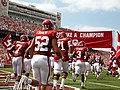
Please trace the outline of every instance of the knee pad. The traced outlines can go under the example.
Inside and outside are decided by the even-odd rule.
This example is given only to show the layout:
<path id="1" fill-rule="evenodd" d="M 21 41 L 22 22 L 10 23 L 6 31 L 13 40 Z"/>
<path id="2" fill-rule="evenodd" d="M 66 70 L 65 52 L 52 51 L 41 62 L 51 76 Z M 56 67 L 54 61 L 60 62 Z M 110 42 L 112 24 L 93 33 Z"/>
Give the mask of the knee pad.
<path id="1" fill-rule="evenodd" d="M 54 74 L 53 77 L 53 79 L 58 80 L 59 80 L 60 74 Z"/>
<path id="2" fill-rule="evenodd" d="M 66 72 L 62 72 L 62 78 L 65 78 L 65 80 L 68 75 L 68 73 Z"/>

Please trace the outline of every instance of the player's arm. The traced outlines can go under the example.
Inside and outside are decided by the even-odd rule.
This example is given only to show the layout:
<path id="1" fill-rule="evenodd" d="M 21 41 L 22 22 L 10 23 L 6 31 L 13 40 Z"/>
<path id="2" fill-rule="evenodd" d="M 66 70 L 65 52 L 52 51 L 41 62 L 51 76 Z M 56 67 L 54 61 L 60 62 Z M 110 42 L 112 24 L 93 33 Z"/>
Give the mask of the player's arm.
<path id="1" fill-rule="evenodd" d="M 73 53 L 73 58 L 76 58 L 76 53 L 74 48 Z"/>
<path id="2" fill-rule="evenodd" d="M 29 47 L 26 49 L 25 54 L 25 55 L 30 54 L 30 57 L 31 59 L 33 55 L 33 51 L 35 46 L 35 42 L 34 37 Z"/>
<path id="3" fill-rule="evenodd" d="M 68 41 L 68 45 L 69 47 L 68 54 L 71 61 L 73 57 L 73 53 L 74 49 L 72 43 L 71 45 L 71 41 Z"/>
<path id="4" fill-rule="evenodd" d="M 86 60 L 88 56 L 88 48 L 86 48 L 84 58 Z"/>
<path id="5" fill-rule="evenodd" d="M 52 42 L 52 44 L 55 54 L 61 58 L 62 58 L 62 55 L 60 49 L 58 47 L 57 43 L 57 39 L 53 39 Z"/>

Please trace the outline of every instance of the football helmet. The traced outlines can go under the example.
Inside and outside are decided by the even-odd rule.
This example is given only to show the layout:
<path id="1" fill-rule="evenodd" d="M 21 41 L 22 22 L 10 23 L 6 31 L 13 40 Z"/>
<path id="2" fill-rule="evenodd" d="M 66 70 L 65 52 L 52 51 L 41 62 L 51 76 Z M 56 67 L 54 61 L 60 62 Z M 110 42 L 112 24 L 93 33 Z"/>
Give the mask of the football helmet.
<path id="1" fill-rule="evenodd" d="M 43 28 L 46 29 L 53 29 L 53 25 L 51 21 L 49 19 L 45 19 L 42 24 Z"/>
<path id="2" fill-rule="evenodd" d="M 79 41 L 81 42 L 78 42 L 77 46 L 81 46 L 82 47 L 86 46 L 85 42 L 83 41 Z"/>
<path id="3" fill-rule="evenodd" d="M 61 32 L 60 34 L 60 38 L 64 38 L 67 37 L 65 33 L 66 32 Z"/>
<path id="4" fill-rule="evenodd" d="M 28 40 L 27 36 L 25 35 L 21 35 L 20 37 L 20 41 L 23 42 L 27 42 Z"/>

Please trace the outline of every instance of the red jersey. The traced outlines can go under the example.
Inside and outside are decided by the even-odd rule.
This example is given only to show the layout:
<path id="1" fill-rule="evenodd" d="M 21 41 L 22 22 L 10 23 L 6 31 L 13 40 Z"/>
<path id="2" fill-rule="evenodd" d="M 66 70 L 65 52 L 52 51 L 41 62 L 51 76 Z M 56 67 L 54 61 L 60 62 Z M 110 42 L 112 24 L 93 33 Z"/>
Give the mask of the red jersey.
<path id="1" fill-rule="evenodd" d="M 26 48 L 27 50 L 28 44 L 28 42 L 25 42 L 15 41 L 13 45 L 14 45 L 13 57 L 17 57 L 22 56 L 23 58 Z"/>
<path id="2" fill-rule="evenodd" d="M 68 42 L 70 39 L 71 38 L 61 38 L 63 39 L 58 39 L 58 47 L 60 48 L 62 56 L 64 56 L 64 61 L 69 61 L 68 52 L 69 49 Z M 57 61 L 60 59 L 55 53 L 54 60 Z"/>
<path id="3" fill-rule="evenodd" d="M 49 31 L 42 30 L 38 30 L 37 32 L 36 30 L 35 37 L 35 42 L 34 55 L 38 54 L 43 55 L 50 56 L 51 55 L 51 51 L 50 53 L 52 46 L 52 40 L 55 39 L 56 39 L 56 31 L 54 30 L 47 30 Z"/>
<path id="4" fill-rule="evenodd" d="M 85 62 L 84 58 L 85 54 L 85 51 L 86 53 L 88 49 L 86 48 L 88 47 L 84 47 L 76 46 L 74 50 L 75 51 L 76 59 L 76 60 L 80 60 L 81 62 Z"/>

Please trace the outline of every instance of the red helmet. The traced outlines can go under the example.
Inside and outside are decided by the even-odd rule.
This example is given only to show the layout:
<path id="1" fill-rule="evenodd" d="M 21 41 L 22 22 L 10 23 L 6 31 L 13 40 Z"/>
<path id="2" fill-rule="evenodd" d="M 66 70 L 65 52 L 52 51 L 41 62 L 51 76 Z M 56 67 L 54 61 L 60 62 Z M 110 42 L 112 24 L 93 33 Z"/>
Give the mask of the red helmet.
<path id="1" fill-rule="evenodd" d="M 60 34 L 60 38 L 64 38 L 67 37 L 65 33 L 66 32 L 61 32 Z"/>
<path id="2" fill-rule="evenodd" d="M 49 19 L 45 19 L 42 24 L 43 28 L 46 29 L 52 29 L 53 28 L 53 24 L 52 23 Z"/>
<path id="3" fill-rule="evenodd" d="M 28 39 L 26 35 L 21 35 L 20 37 L 20 41 L 25 42 L 29 41 L 28 40 Z"/>
<path id="4" fill-rule="evenodd" d="M 85 42 L 83 41 L 79 41 L 81 42 L 78 42 L 77 46 L 81 46 L 82 47 L 86 46 Z"/>

